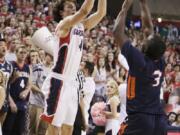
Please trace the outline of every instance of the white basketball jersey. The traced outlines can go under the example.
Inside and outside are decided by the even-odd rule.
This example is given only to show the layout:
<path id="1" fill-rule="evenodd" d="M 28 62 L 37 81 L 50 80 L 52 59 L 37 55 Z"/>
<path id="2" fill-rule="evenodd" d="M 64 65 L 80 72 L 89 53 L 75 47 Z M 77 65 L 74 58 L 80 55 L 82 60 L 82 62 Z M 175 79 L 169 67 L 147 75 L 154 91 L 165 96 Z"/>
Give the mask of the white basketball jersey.
<path id="1" fill-rule="evenodd" d="M 84 27 L 81 23 L 79 24 L 74 26 L 71 30 L 67 37 L 63 38 L 59 38 L 59 45 L 54 48 L 54 65 L 52 69 L 54 73 L 55 72 L 61 74 L 67 77 L 76 77 L 76 75 L 78 71 L 81 59 L 83 48 Z"/>

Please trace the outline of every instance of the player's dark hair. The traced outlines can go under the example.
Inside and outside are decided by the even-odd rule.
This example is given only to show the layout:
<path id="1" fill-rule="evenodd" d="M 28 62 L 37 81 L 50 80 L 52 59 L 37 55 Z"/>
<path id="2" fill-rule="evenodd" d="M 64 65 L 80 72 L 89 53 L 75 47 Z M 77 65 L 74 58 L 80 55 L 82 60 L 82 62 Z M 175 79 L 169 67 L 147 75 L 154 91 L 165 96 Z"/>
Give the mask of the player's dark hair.
<path id="1" fill-rule="evenodd" d="M 94 70 L 94 63 L 87 61 L 85 61 L 85 67 L 83 68 L 88 69 L 88 74 L 91 76 Z"/>
<path id="2" fill-rule="evenodd" d="M 143 52 L 144 52 L 146 56 L 153 60 L 157 60 L 161 58 L 163 55 L 166 49 L 166 45 L 165 44 L 159 36 L 156 35 L 147 40 L 147 42 L 144 46 L 143 48 Z"/>
<path id="3" fill-rule="evenodd" d="M 75 1 L 73 0 L 59 0 L 61 1 L 57 1 L 53 9 L 53 13 L 54 21 L 58 22 L 63 19 L 61 15 L 61 13 L 64 9 L 65 4 L 68 2 L 74 2 L 75 4 L 76 5 L 77 5 Z"/>

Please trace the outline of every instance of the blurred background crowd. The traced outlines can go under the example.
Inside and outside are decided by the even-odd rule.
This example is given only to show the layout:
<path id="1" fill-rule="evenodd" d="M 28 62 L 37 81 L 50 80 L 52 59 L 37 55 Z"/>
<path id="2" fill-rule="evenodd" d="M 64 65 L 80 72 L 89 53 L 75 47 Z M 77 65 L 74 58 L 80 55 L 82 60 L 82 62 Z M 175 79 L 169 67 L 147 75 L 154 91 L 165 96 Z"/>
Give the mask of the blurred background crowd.
<path id="1" fill-rule="evenodd" d="M 53 62 L 53 58 L 42 50 L 33 45 L 31 41 L 31 37 L 36 30 L 46 25 L 50 31 L 54 33 L 57 23 L 53 21 L 53 8 L 54 0 L 0 0 L 0 33 L 4 36 L 6 44 L 8 49 L 5 57 L 7 61 L 16 61 L 15 48 L 20 45 L 25 45 L 28 50 L 28 59 L 27 61 L 31 68 L 33 64 L 43 64 L 47 68 L 46 73 L 50 70 Z M 96 90 L 93 102 L 104 100 L 106 99 L 105 90 L 106 82 L 110 77 L 117 81 L 118 85 L 126 81 L 126 69 L 118 62 L 118 58 L 119 50 L 116 46 L 112 34 L 112 30 L 114 22 L 114 19 L 108 16 L 106 16 L 100 24 L 96 26 L 93 30 L 85 32 L 84 48 L 83 51 L 82 61 L 81 65 L 85 61 L 89 61 L 95 63 L 95 69 L 93 74 L 94 80 L 96 84 Z M 170 125 L 176 126 L 180 126 L 180 26 L 169 23 L 162 26 L 155 22 L 154 28 L 155 32 L 162 37 L 168 47 L 164 55 L 166 62 L 165 77 L 164 82 L 162 87 L 162 91 L 161 98 L 168 116 Z M 143 34 L 141 30 L 141 24 L 140 20 L 136 19 L 128 18 L 127 23 L 126 32 L 131 39 L 133 43 L 133 45 L 140 49 L 142 46 Z M 36 56 L 30 54 L 35 50 L 37 52 Z M 162 21 L 160 17 L 159 19 L 160 23 Z"/>

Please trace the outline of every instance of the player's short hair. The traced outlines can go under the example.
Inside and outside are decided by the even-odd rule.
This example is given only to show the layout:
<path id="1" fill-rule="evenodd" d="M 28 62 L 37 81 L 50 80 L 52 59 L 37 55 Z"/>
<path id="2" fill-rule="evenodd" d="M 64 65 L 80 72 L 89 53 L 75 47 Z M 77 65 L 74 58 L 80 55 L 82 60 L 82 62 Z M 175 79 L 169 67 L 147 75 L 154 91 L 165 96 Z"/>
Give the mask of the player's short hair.
<path id="1" fill-rule="evenodd" d="M 88 70 L 89 75 L 91 76 L 94 70 L 94 63 L 87 61 L 85 61 L 85 64 L 84 68 Z"/>
<path id="2" fill-rule="evenodd" d="M 146 44 L 143 46 L 143 51 L 147 57 L 148 57 L 153 60 L 157 60 L 161 58 L 163 55 L 166 49 L 166 45 L 165 44 L 159 36 L 155 35 L 153 36 L 147 40 Z"/>
<path id="3" fill-rule="evenodd" d="M 57 1 L 53 9 L 53 13 L 54 21 L 58 22 L 63 19 L 60 13 L 60 12 L 64 10 L 64 7 L 66 3 L 70 2 L 74 2 L 75 4 L 76 5 L 77 5 L 76 1 L 72 0 L 59 0 L 61 1 Z"/>

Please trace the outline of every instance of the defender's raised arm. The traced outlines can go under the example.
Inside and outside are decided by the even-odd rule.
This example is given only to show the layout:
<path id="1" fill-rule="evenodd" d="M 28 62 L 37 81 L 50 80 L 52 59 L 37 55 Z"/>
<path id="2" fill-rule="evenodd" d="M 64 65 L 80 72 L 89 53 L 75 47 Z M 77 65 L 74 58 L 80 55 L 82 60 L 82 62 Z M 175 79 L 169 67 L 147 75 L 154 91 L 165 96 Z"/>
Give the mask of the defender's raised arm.
<path id="1" fill-rule="evenodd" d="M 121 11 L 120 11 L 118 16 L 117 16 L 113 30 L 113 34 L 116 42 L 120 47 L 121 48 L 126 40 L 128 39 L 127 36 L 126 37 L 124 30 L 125 32 L 125 22 L 127 14 L 128 11 L 132 4 L 133 0 L 125 0 L 122 6 L 122 7 Z"/>
<path id="2" fill-rule="evenodd" d="M 153 34 L 154 30 L 153 32 L 153 25 L 151 15 L 149 8 L 147 4 L 147 0 L 140 0 L 141 15 L 142 24 L 143 30 L 147 37 L 148 36 L 152 34 Z"/>

